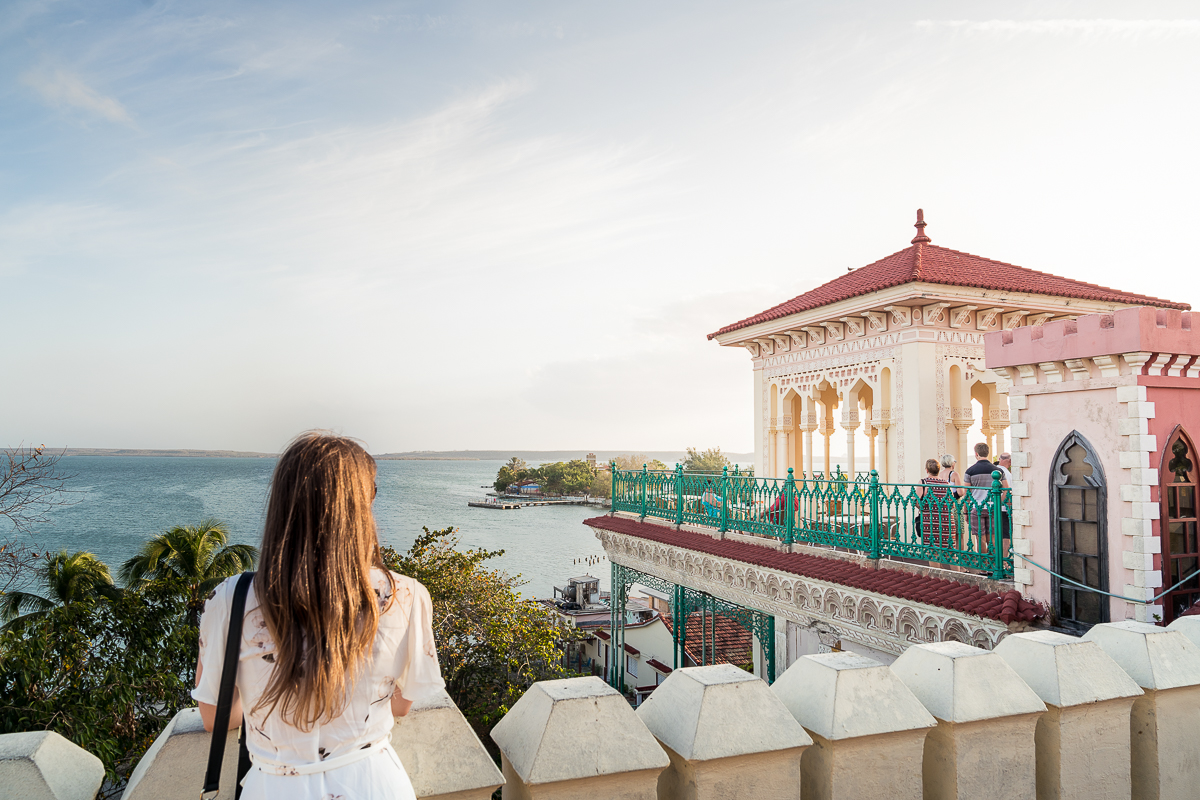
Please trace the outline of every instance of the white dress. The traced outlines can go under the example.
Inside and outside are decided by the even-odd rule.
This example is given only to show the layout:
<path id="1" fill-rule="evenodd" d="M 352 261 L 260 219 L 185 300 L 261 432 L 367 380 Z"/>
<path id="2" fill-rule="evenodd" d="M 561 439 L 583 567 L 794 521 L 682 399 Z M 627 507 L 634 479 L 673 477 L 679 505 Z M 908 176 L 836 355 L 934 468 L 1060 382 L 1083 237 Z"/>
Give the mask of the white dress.
<path id="1" fill-rule="evenodd" d="M 243 800 L 274 798 L 300 800 L 416 800 L 411 783 L 389 741 L 394 722 L 389 700 L 395 690 L 409 701 L 420 701 L 444 688 L 433 641 L 431 601 L 427 589 L 413 579 L 393 573 L 396 598 L 381 615 L 373 650 L 360 679 L 353 683 L 345 710 L 337 719 L 319 721 L 306 733 L 282 721 L 277 712 L 269 715 L 253 709 L 267 685 L 274 667 L 275 650 L 252 585 L 247 595 L 237 682 L 248 731 L 247 748 L 254 763 L 243 784 Z M 191 694 L 197 702 L 217 704 L 235 577 L 218 586 L 206 603 L 200 626 L 201 681 Z M 381 607 L 390 599 L 390 589 L 383 570 L 373 569 L 372 578 Z M 321 762 L 339 763 L 353 762 L 330 768 Z"/>

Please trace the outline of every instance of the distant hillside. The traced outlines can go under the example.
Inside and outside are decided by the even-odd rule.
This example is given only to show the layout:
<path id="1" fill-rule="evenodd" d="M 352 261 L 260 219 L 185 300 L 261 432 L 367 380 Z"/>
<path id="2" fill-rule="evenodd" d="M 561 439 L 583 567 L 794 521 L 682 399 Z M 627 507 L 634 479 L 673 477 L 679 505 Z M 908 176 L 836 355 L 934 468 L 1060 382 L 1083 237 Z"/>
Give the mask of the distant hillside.
<path id="1" fill-rule="evenodd" d="M 153 457 L 215 457 L 238 458 L 276 458 L 279 454 L 222 450 L 156 449 L 114 449 L 92 448 L 65 448 L 63 454 L 67 456 L 122 456 Z"/>
<path id="2" fill-rule="evenodd" d="M 500 460 L 505 461 L 514 456 L 529 462 L 547 462 L 568 461 L 574 459 L 585 459 L 588 452 L 595 452 L 598 462 L 604 462 L 621 455 L 640 454 L 652 459 L 657 459 L 667 464 L 682 463 L 686 457 L 686 451 L 642 451 L 634 449 L 625 450 L 594 450 L 544 451 L 498 450 L 426 451 L 415 451 L 398 453 L 376 454 L 376 458 L 382 460 Z M 754 460 L 754 453 L 724 453 L 730 460 L 739 463 L 748 463 Z"/>

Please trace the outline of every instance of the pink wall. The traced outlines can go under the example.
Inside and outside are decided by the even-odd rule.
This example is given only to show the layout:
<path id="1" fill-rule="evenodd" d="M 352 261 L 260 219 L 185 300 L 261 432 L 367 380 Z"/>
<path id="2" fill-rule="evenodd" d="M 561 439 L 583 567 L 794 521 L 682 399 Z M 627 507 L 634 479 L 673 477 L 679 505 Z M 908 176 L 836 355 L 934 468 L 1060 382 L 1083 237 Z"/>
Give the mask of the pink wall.
<path id="1" fill-rule="evenodd" d="M 1052 568 L 1050 504 L 1050 470 L 1059 445 L 1073 431 L 1077 431 L 1090 442 L 1101 462 L 1107 483 L 1107 536 L 1108 590 L 1119 594 L 1127 580 L 1121 553 L 1125 549 L 1120 521 L 1124 515 L 1119 486 L 1127 480 L 1127 473 L 1120 466 L 1118 452 L 1122 443 L 1117 424 L 1124 406 L 1118 404 L 1115 387 L 1072 392 L 1038 393 L 1026 395 L 1026 408 L 1020 412 L 1020 421 L 1028 426 L 1029 438 L 1022 440 L 1022 451 L 1030 454 L 1029 466 L 1021 469 L 1020 480 L 1028 482 L 1030 495 L 1022 498 L 1022 507 L 1030 512 L 1030 526 L 1024 530 L 1032 545 L 1031 559 L 1048 568 Z M 1052 606 L 1050 575 L 1031 566 L 1035 579 L 1028 592 L 1033 598 Z M 1126 602 L 1113 600 L 1110 604 L 1110 619 L 1118 621 L 1126 618 Z M 1019 558 L 1014 558 L 1015 566 L 1024 566 Z"/>
<path id="2" fill-rule="evenodd" d="M 1200 312 L 1187 312 L 1149 307 L 1135 307 L 1116 311 L 1110 314 L 1089 314 L 1074 320 L 1066 320 L 990 333 L 985 336 L 985 360 L 990 368 L 1135 352 L 1169 353 L 1187 355 L 1190 361 L 1200 354 Z"/>

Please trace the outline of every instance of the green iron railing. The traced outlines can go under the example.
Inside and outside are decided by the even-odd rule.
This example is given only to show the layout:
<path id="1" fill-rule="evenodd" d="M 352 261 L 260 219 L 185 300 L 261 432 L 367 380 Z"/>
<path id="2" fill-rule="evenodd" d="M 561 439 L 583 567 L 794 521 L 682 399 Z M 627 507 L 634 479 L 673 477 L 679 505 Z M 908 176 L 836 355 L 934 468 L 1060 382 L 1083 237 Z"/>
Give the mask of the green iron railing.
<path id="1" fill-rule="evenodd" d="M 833 476 L 795 477 L 790 468 L 786 478 L 760 478 L 725 469 L 722 473 L 687 473 L 678 464 L 674 470 L 617 470 L 612 470 L 612 511 L 631 512 L 674 522 L 778 538 L 786 544 L 798 542 L 857 551 L 875 559 L 886 557 L 915 560 L 987 572 L 995 579 L 1012 578 L 1012 557 L 1002 549 L 1012 505 L 1011 490 L 1000 485 L 1000 472 L 993 471 L 991 487 L 949 487 L 920 484 L 880 483 L 876 471 L 851 479 L 838 469 Z"/>

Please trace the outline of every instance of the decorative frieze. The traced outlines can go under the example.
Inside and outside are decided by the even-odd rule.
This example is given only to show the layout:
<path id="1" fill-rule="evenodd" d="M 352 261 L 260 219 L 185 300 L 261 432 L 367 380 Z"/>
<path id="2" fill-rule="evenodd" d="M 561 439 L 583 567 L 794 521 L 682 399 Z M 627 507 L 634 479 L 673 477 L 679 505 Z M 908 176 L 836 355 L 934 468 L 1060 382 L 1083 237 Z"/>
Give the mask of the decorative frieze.
<path id="1" fill-rule="evenodd" d="M 1009 633 L 1007 626 L 995 620 L 959 614 L 944 608 L 865 591 L 747 563 L 719 557 L 601 529 L 593 529 L 611 561 L 675 583 L 703 591 L 730 602 L 805 625 L 819 620 L 838 627 L 841 637 L 897 656 L 912 644 L 941 641 L 958 641 L 990 650 Z"/>
<path id="2" fill-rule="evenodd" d="M 845 325 L 847 334 L 857 337 L 864 335 L 867 327 L 863 316 L 845 316 L 838 319 Z"/>
<path id="3" fill-rule="evenodd" d="M 941 302 L 926 305 L 922 307 L 922 321 L 925 326 L 933 325 L 944 320 L 945 315 L 944 311 L 950 306 L 951 303 Z"/>
<path id="4" fill-rule="evenodd" d="M 995 325 L 998 317 L 1003 313 L 1004 309 L 1000 307 L 991 307 L 993 308 L 982 309 L 977 312 L 976 317 L 976 329 L 980 331 L 988 331 Z"/>
<path id="5" fill-rule="evenodd" d="M 950 309 L 950 328 L 961 328 L 968 324 L 970 320 L 971 312 L 978 308 L 974 305 L 965 305 Z"/>
<path id="6" fill-rule="evenodd" d="M 884 310 L 890 312 L 892 317 L 892 324 L 904 327 L 909 327 L 912 323 L 912 308 L 908 306 L 894 305 L 884 306 Z"/>

